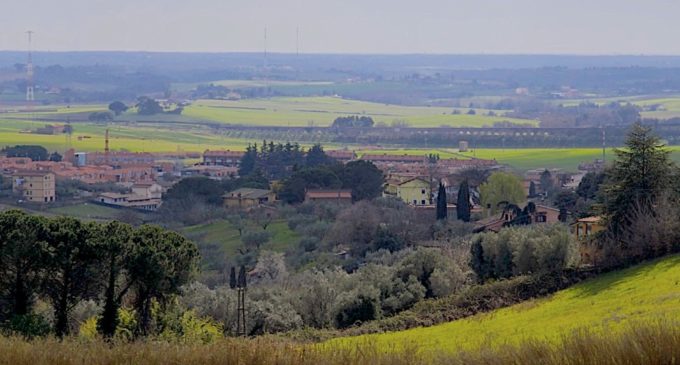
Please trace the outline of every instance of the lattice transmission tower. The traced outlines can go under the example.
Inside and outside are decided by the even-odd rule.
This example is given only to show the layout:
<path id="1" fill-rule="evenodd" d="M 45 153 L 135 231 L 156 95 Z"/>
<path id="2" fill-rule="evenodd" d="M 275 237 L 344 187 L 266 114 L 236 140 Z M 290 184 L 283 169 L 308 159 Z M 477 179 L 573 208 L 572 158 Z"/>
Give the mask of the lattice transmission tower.
<path id="1" fill-rule="evenodd" d="M 26 32 L 28 37 L 28 55 L 26 69 L 26 97 L 27 106 L 30 110 L 35 99 L 34 92 L 34 71 L 32 59 L 32 37 L 34 32 L 30 30 Z"/>

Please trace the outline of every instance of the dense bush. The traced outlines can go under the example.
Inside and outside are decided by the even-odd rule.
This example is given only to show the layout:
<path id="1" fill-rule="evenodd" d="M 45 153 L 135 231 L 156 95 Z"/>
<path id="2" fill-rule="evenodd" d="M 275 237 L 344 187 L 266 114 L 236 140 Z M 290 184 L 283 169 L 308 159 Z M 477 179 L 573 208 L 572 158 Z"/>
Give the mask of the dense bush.
<path id="1" fill-rule="evenodd" d="M 550 273 L 542 275 L 521 276 L 506 280 L 502 280 L 482 285 L 475 285 L 469 286 L 455 294 L 441 298 L 420 301 L 411 308 L 393 316 L 365 323 L 360 326 L 349 328 L 342 331 L 314 331 L 310 330 L 290 332 L 289 336 L 301 340 L 310 340 L 317 341 L 340 336 L 349 336 L 405 330 L 416 327 L 431 326 L 472 316 L 478 313 L 486 312 L 505 307 L 536 297 L 541 297 L 565 288 L 577 283 L 596 274 L 595 272 L 581 272 L 572 270 L 561 273 Z"/>
<path id="2" fill-rule="evenodd" d="M 499 233 L 484 233 L 474 236 L 471 248 L 471 266 L 480 281 L 491 279 L 500 279 L 520 275 L 538 274 L 553 271 L 558 272 L 571 267 L 576 267 L 579 262 L 578 247 L 567 228 L 562 225 L 550 225 L 548 226 L 516 227 L 502 229 Z"/>

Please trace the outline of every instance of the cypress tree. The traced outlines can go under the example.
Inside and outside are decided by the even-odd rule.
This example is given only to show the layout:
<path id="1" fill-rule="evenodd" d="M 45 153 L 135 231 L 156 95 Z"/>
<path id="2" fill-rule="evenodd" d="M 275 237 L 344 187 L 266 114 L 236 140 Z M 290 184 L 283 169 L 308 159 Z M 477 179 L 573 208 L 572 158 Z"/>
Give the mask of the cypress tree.
<path id="1" fill-rule="evenodd" d="M 242 157 L 239 169 L 239 175 L 242 177 L 249 175 L 250 173 L 254 171 L 258 160 L 257 144 L 249 145 L 246 149 L 244 156 Z"/>
<path id="2" fill-rule="evenodd" d="M 559 221 L 564 223 L 567 222 L 568 216 L 568 211 L 566 207 L 560 207 L 559 212 L 558 219 Z"/>
<path id="3" fill-rule="evenodd" d="M 530 182 L 529 191 L 529 198 L 532 198 L 536 196 L 536 186 L 534 182 L 532 181 Z"/>
<path id="4" fill-rule="evenodd" d="M 245 266 L 242 265 L 240 268 L 238 278 L 238 284 L 237 282 L 238 287 L 242 288 L 246 288 L 247 283 L 246 282 L 246 273 Z"/>
<path id="5" fill-rule="evenodd" d="M 487 265 L 485 261 L 483 247 L 480 239 L 476 239 L 472 244 L 470 249 L 471 251 L 470 266 L 477 276 L 479 283 L 483 283 L 487 276 L 486 269 Z"/>
<path id="6" fill-rule="evenodd" d="M 457 208 L 456 206 L 457 214 L 457 218 L 465 222 L 470 222 L 470 210 L 471 212 L 470 199 L 469 188 L 467 180 L 464 180 L 461 184 L 459 188 L 457 199 Z"/>
<path id="7" fill-rule="evenodd" d="M 444 186 L 440 181 L 438 191 L 436 207 L 436 220 L 447 220 L 447 206 L 446 191 Z"/>
<path id="8" fill-rule="evenodd" d="M 552 175 L 548 169 L 544 170 L 540 176 L 540 180 L 541 188 L 543 192 L 546 196 L 548 195 L 552 195 L 552 191 L 554 187 Z"/>
<path id="9" fill-rule="evenodd" d="M 232 266 L 230 270 L 230 274 L 229 283 L 231 289 L 235 289 L 237 285 L 237 280 L 236 276 L 235 267 Z"/>

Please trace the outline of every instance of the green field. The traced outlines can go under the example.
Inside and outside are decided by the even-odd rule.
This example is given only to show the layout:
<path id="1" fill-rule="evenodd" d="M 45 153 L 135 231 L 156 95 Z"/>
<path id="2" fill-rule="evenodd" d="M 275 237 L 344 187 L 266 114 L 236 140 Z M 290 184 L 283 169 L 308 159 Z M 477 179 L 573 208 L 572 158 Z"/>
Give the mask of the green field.
<path id="1" fill-rule="evenodd" d="M 484 115 L 488 110 L 478 109 L 476 115 L 466 115 L 467 108 L 460 109 L 463 114 L 452 115 L 452 108 L 391 105 L 344 99 L 337 97 L 312 97 L 296 98 L 283 97 L 266 99 L 248 99 L 236 101 L 198 100 L 184 110 L 183 115 L 187 117 L 239 125 L 274 126 L 329 126 L 337 116 L 358 115 L 371 116 L 376 123 L 384 123 L 388 125 L 395 121 L 402 121 L 413 127 L 432 127 L 449 126 L 480 127 L 502 121 L 525 124 L 537 125 L 537 121 L 510 118 L 502 116 L 491 117 Z"/>
<path id="2" fill-rule="evenodd" d="M 181 231 L 185 234 L 198 242 L 215 243 L 221 244 L 224 250 L 227 255 L 234 255 L 238 253 L 238 249 L 243 247 L 238 231 L 235 227 L 225 220 L 219 220 L 214 222 L 188 227 Z M 299 242 L 299 236 L 288 228 L 286 220 L 278 220 L 271 223 L 267 229 L 272 235 L 270 241 L 261 247 L 264 250 L 268 250 L 282 252 L 295 245 Z M 253 229 L 254 225 L 249 228 Z"/>
<path id="3" fill-rule="evenodd" d="M 595 159 L 602 158 L 602 149 L 590 148 L 554 149 L 542 148 L 544 149 L 477 149 L 470 152 L 462 153 L 463 156 L 487 159 L 496 159 L 499 163 L 506 164 L 519 170 L 525 170 L 547 168 L 560 168 L 569 171 L 576 171 L 580 163 L 585 162 L 591 162 Z M 607 159 L 614 159 L 613 150 L 609 149 L 606 152 Z"/>
<path id="4" fill-rule="evenodd" d="M 387 149 L 360 149 L 356 151 L 360 155 L 366 154 L 417 155 L 438 154 L 442 158 L 470 158 L 495 159 L 501 164 L 506 164 L 520 171 L 547 168 L 560 168 L 566 171 L 576 171 L 580 163 L 602 158 L 602 148 L 557 148 L 553 149 L 547 148 L 505 149 L 478 149 L 460 154 L 457 149 L 442 148 L 424 149 Z M 671 159 L 680 163 L 680 146 L 670 146 L 666 148 L 671 152 Z M 609 162 L 615 158 L 613 149 L 609 148 L 606 152 L 606 158 Z"/>
<path id="5" fill-rule="evenodd" d="M 79 151 L 87 151 L 104 150 L 106 128 L 110 129 L 110 150 L 123 150 L 149 152 L 170 152 L 179 150 L 201 152 L 207 149 L 244 149 L 250 141 L 243 139 L 230 138 L 212 133 L 209 129 L 199 127 L 193 128 L 170 125 L 126 125 L 118 124 L 109 126 L 91 123 L 73 123 L 74 131 L 69 141 L 65 134 L 53 135 L 46 135 L 27 133 L 27 131 L 43 126 L 46 122 L 37 122 L 14 120 L 0 120 L 0 147 L 19 144 L 39 144 L 51 151 L 58 151 L 63 152 L 69 146 Z"/>
<path id="6" fill-rule="evenodd" d="M 297 87 L 312 87 L 333 85 L 333 82 L 325 81 L 289 81 L 267 80 L 216 80 L 209 83 L 216 86 L 222 86 L 233 89 L 246 88 L 261 88 L 270 87 L 274 88 Z M 172 91 L 185 92 L 192 91 L 200 85 L 205 85 L 205 83 L 175 83 L 171 85 Z"/>
<path id="7" fill-rule="evenodd" d="M 367 342 L 375 344 L 382 348 L 391 348 L 397 344 L 418 346 L 422 351 L 472 349 L 482 346 L 497 346 L 505 344 L 517 344 L 530 340 L 555 342 L 576 330 L 587 327 L 593 332 L 608 333 L 619 331 L 634 323 L 680 319 L 680 255 L 670 257 L 617 272 L 609 273 L 559 292 L 547 298 L 528 301 L 503 309 L 440 325 L 397 332 L 331 340 L 330 344 L 354 345 Z"/>

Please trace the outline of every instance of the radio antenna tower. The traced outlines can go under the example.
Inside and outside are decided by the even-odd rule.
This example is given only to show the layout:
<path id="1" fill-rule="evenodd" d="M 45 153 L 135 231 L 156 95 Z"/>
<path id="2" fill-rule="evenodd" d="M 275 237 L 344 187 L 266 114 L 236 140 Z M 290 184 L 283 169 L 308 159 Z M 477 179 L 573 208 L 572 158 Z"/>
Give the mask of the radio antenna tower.
<path id="1" fill-rule="evenodd" d="M 265 69 L 267 66 L 267 27 L 265 27 L 264 30 L 264 63 Z"/>
<path id="2" fill-rule="evenodd" d="M 35 99 L 34 94 L 34 73 L 32 59 L 32 36 L 34 32 L 30 30 L 27 31 L 28 41 L 28 56 L 26 68 L 26 82 L 27 80 L 26 89 L 26 100 L 28 109 L 30 110 Z"/>
<path id="3" fill-rule="evenodd" d="M 297 27 L 296 30 L 296 57 L 300 56 L 299 55 L 299 27 Z"/>
<path id="4" fill-rule="evenodd" d="M 296 27 L 296 55 L 295 59 L 296 67 L 295 66 L 296 72 L 296 81 L 299 81 L 299 70 L 300 66 L 299 59 L 299 44 L 300 34 L 299 27 Z"/>

